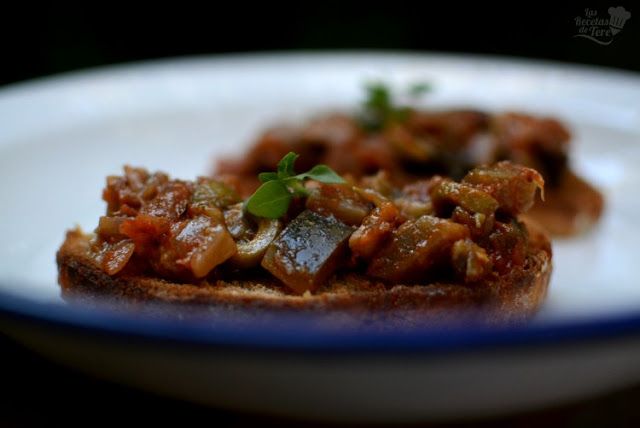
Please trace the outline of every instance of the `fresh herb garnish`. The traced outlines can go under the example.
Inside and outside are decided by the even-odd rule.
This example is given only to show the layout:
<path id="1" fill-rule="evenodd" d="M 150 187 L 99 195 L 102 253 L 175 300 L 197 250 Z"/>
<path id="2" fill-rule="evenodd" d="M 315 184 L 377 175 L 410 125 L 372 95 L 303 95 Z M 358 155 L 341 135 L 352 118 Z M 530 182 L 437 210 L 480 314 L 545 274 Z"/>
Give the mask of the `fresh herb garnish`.
<path id="1" fill-rule="evenodd" d="M 410 86 L 408 91 L 410 96 L 414 97 L 418 97 L 423 95 L 426 93 L 430 92 L 432 88 L 430 83 L 423 82 L 419 82 L 421 83 L 416 83 Z"/>
<path id="2" fill-rule="evenodd" d="M 326 183 L 345 183 L 346 181 L 326 165 L 317 165 L 307 172 L 295 175 L 294 164 L 299 155 L 293 153 L 289 153 L 280 160 L 277 166 L 277 172 L 268 172 L 260 173 L 258 178 L 263 183 L 245 203 L 244 209 L 253 215 L 273 219 L 282 217 L 287 211 L 293 196 L 306 196 L 308 193 L 304 185 L 306 178 Z"/>
<path id="3" fill-rule="evenodd" d="M 361 122 L 363 129 L 371 131 L 377 131 L 394 122 L 403 122 L 409 115 L 412 109 L 407 106 L 401 106 L 395 105 L 391 90 L 385 85 L 379 82 L 366 85 L 367 97 L 363 103 L 363 109 L 361 117 Z M 408 95 L 413 98 L 420 96 L 431 90 L 431 86 L 427 83 L 419 83 L 411 85 L 408 89 Z"/>

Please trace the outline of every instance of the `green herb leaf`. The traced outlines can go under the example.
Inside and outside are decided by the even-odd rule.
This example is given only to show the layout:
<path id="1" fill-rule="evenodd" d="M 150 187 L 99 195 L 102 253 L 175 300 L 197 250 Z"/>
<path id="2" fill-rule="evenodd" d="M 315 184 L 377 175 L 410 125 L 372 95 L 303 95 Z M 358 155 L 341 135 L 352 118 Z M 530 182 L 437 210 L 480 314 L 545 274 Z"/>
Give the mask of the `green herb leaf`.
<path id="1" fill-rule="evenodd" d="M 273 172 L 263 172 L 258 175 L 260 182 L 265 183 L 269 181 L 276 180 L 279 178 L 277 173 Z"/>
<path id="2" fill-rule="evenodd" d="M 366 86 L 367 96 L 363 104 L 363 109 L 360 119 L 361 125 L 365 130 L 376 131 L 380 130 L 390 123 L 397 122 L 404 122 L 409 116 L 412 110 L 410 107 L 394 105 L 393 97 L 389 88 L 381 83 L 373 83 Z M 431 86 L 425 82 L 410 85 L 408 93 L 411 97 L 418 97 L 431 90 Z"/>
<path id="3" fill-rule="evenodd" d="M 307 196 L 308 192 L 305 186 L 305 179 L 311 179 L 326 183 L 342 183 L 346 181 L 326 165 L 317 165 L 307 172 L 296 175 L 294 169 L 294 163 L 298 156 L 294 153 L 288 153 L 277 165 L 278 172 L 265 172 L 258 175 L 259 180 L 263 183 L 244 204 L 244 210 L 254 215 L 273 219 L 281 217 L 286 213 L 294 196 Z"/>
<path id="4" fill-rule="evenodd" d="M 295 175 L 294 164 L 299 155 L 292 152 L 290 152 L 282 158 L 278 164 L 277 169 L 277 174 L 278 178 L 283 179 Z"/>
<path id="5" fill-rule="evenodd" d="M 334 171 L 326 165 L 315 165 L 311 170 L 306 173 L 296 175 L 296 178 L 303 179 L 307 178 L 326 183 L 343 183 L 347 182 Z"/>
<path id="6" fill-rule="evenodd" d="M 432 89 L 432 85 L 426 82 L 419 82 L 421 83 L 416 83 L 410 86 L 409 90 L 409 94 L 414 97 L 418 97 L 425 94 L 426 93 L 430 92 Z"/>
<path id="7" fill-rule="evenodd" d="M 378 83 L 367 85 L 367 98 L 364 104 L 367 109 L 381 113 L 385 113 L 392 109 L 392 103 L 390 91 L 384 84 Z"/>
<path id="8" fill-rule="evenodd" d="M 283 181 L 277 180 L 271 180 L 261 185 L 251 197 L 246 202 L 244 208 L 249 212 L 257 216 L 273 219 L 282 217 L 287 211 L 293 195 Z"/>
<path id="9" fill-rule="evenodd" d="M 393 117 L 393 108 L 391 94 L 388 88 L 384 85 L 380 83 L 375 83 L 366 86 L 367 96 L 363 104 L 363 111 L 361 117 L 361 124 L 364 129 L 374 131 L 382 129 Z"/>

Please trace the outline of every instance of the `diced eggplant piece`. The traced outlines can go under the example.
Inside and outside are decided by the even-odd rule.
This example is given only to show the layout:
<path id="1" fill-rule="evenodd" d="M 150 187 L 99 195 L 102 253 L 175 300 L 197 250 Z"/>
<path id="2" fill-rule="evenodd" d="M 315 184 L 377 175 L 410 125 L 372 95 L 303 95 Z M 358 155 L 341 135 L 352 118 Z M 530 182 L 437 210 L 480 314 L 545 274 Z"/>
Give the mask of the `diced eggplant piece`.
<path id="1" fill-rule="evenodd" d="M 209 180 L 205 179 L 201 179 L 196 186 L 191 197 L 190 203 L 192 207 L 208 207 L 213 206 L 219 208 L 225 208 L 241 201 L 240 195 L 231 187 L 225 183 L 218 181 Z"/>
<path id="2" fill-rule="evenodd" d="M 255 233 L 255 227 L 245 214 L 243 209 L 244 205 L 242 202 L 229 207 L 223 212 L 224 221 L 232 237 L 237 241 L 247 241 L 251 239 Z"/>
<path id="3" fill-rule="evenodd" d="M 345 184 L 333 184 L 319 183 L 311 192 L 306 202 L 307 209 L 326 216 L 330 215 L 347 224 L 347 225 L 356 226 L 360 225 L 364 218 L 370 213 L 374 206 L 373 204 L 361 196 L 351 185 Z"/>
<path id="4" fill-rule="evenodd" d="M 500 211 L 513 216 L 527 211 L 534 205 L 537 188 L 541 190 L 543 197 L 544 180 L 540 173 L 533 169 L 507 161 L 503 161 L 491 166 L 479 167 L 472 170 L 463 178 L 463 182 L 491 195 L 500 205 Z"/>
<path id="5" fill-rule="evenodd" d="M 140 213 L 157 217 L 165 218 L 174 221 L 180 218 L 184 214 L 188 207 L 188 203 L 191 192 L 190 186 L 186 182 L 178 181 L 171 181 L 164 184 L 160 185 L 147 195 L 150 199 L 144 202 L 140 208 Z"/>
<path id="6" fill-rule="evenodd" d="M 344 223 L 332 217 L 324 216 L 309 210 L 305 210 L 293 220 L 269 246 L 261 263 L 263 267 L 297 293 L 312 292 L 339 267 L 348 260 L 348 241 L 353 229 Z"/>
<path id="7" fill-rule="evenodd" d="M 427 282 L 429 273 L 433 270 L 437 270 L 444 265 L 450 267 L 450 259 L 451 249 L 454 243 L 469 236 L 469 228 L 446 219 L 426 215 L 414 220 L 409 220 L 402 224 L 395 232 L 392 241 L 377 253 L 372 260 L 367 272 L 371 276 L 383 279 L 393 283 L 412 282 Z"/>
<path id="8" fill-rule="evenodd" d="M 498 209 L 499 203 L 491 195 L 468 184 L 455 182 L 449 179 L 444 178 L 439 180 L 431 187 L 430 192 L 432 201 L 437 213 L 442 214 L 452 209 L 457 206 L 459 206 L 472 213 L 480 213 L 486 215 L 491 215 Z"/>
<path id="9" fill-rule="evenodd" d="M 522 266 L 525 264 L 528 250 L 528 232 L 524 224 L 513 219 L 509 222 L 496 222 L 493 231 L 489 236 L 487 245 L 485 246 L 496 270 L 500 273 L 506 273 L 514 266 Z"/>
<path id="10" fill-rule="evenodd" d="M 392 234 L 395 229 L 406 220 L 392 202 L 386 202 L 375 208 L 363 221 L 363 222 L 349 238 L 349 246 L 354 259 L 358 259 L 367 260 L 371 258 Z"/>
<path id="11" fill-rule="evenodd" d="M 451 220 L 457 223 L 462 224 L 468 227 L 470 231 L 472 239 L 477 242 L 484 242 L 490 233 L 492 232 L 495 225 L 495 215 L 487 215 L 480 213 L 471 213 L 459 206 L 453 210 Z"/>

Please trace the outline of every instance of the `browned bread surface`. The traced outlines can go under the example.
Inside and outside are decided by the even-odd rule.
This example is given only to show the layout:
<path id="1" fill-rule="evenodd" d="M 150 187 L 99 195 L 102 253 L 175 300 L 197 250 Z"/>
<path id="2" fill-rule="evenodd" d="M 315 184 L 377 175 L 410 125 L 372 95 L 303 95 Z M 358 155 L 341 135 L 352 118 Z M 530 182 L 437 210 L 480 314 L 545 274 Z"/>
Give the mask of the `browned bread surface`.
<path id="1" fill-rule="evenodd" d="M 110 276 L 94 264 L 88 255 L 89 237 L 76 230 L 68 232 L 65 241 L 57 253 L 59 277 L 63 297 L 70 302 L 77 299 L 85 301 L 107 299 L 112 303 L 130 308 L 139 308 L 152 304 L 178 308 L 203 308 L 222 307 L 242 311 L 273 310 L 291 312 L 298 311 L 335 316 L 349 314 L 359 316 L 372 315 L 390 325 L 416 325 L 454 321 L 465 317 L 482 324 L 517 323 L 528 321 L 539 308 L 545 299 L 552 269 L 550 241 L 545 233 L 534 223 L 526 221 L 530 236 L 529 253 L 525 265 L 511 270 L 508 274 L 475 284 L 443 283 L 389 286 L 353 272 L 336 274 L 313 294 L 297 295 L 271 278 L 204 281 L 198 284 L 172 283 L 158 278 L 122 273 Z"/>

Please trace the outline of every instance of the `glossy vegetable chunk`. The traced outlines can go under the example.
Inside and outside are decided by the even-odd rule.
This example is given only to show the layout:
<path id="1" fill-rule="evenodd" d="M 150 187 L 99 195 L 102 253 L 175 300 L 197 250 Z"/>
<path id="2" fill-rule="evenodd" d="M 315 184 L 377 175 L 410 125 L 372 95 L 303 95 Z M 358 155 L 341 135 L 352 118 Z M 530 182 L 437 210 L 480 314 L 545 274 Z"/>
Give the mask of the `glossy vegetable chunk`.
<path id="1" fill-rule="evenodd" d="M 386 241 L 392 234 L 393 231 L 405 220 L 395 205 L 390 202 L 384 202 L 373 210 L 351 236 L 349 239 L 349 246 L 352 253 L 352 258 L 356 260 L 369 260 L 373 255 Z"/>
<path id="2" fill-rule="evenodd" d="M 536 192 L 538 188 L 543 192 L 544 184 L 544 179 L 536 170 L 506 161 L 502 161 L 494 165 L 479 167 L 472 170 L 462 179 L 463 183 L 467 183 L 489 194 L 499 202 L 501 212 L 514 216 L 527 211 L 532 207 L 535 201 Z"/>
<path id="3" fill-rule="evenodd" d="M 347 184 L 332 184 L 318 183 L 307 198 L 306 204 L 306 208 L 310 210 L 326 216 L 330 215 L 349 225 L 356 226 L 362 223 L 363 219 L 370 213 L 373 208 L 373 204 L 366 200 L 351 186 Z"/>
<path id="4" fill-rule="evenodd" d="M 452 263 L 456 277 L 467 283 L 479 281 L 489 275 L 493 266 L 491 260 L 484 249 L 476 244 L 471 239 L 467 239 L 456 241 L 453 246 L 452 251 Z"/>
<path id="5" fill-rule="evenodd" d="M 269 246 L 261 263 L 263 267 L 289 287 L 298 293 L 302 294 L 306 291 L 313 291 L 341 265 L 347 260 L 348 241 L 353 229 L 342 222 L 332 217 L 326 217 L 306 209 L 299 215 L 285 228 L 274 242 Z"/>
<path id="6" fill-rule="evenodd" d="M 451 250 L 454 243 L 469 236 L 469 229 L 463 225 L 455 223 L 449 220 L 426 215 L 414 220 L 409 220 L 402 224 L 395 232 L 392 241 L 380 250 L 373 259 L 367 271 L 369 275 L 395 283 L 419 281 L 423 283 L 428 283 L 427 279 L 432 270 L 444 265 L 449 267 Z"/>
<path id="7" fill-rule="evenodd" d="M 185 268 L 194 278 L 204 278 L 211 270 L 237 253 L 237 246 L 224 224 L 208 216 L 202 215 L 173 224 L 168 239 L 163 242 L 162 255 L 159 261 L 168 272 L 179 273 L 178 266 Z"/>
<path id="8" fill-rule="evenodd" d="M 441 214 L 446 212 L 448 207 L 452 209 L 452 207 L 459 206 L 472 213 L 478 213 L 486 215 L 491 215 L 498 209 L 499 203 L 491 195 L 468 184 L 455 182 L 449 179 L 442 178 L 437 180 L 430 190 L 433 204 L 437 212 Z"/>
<path id="9" fill-rule="evenodd" d="M 526 227 L 521 223 L 514 219 L 509 222 L 496 222 L 494 229 L 488 237 L 488 242 L 485 246 L 494 264 L 494 269 L 501 273 L 506 273 L 514 266 L 522 266 L 525 262 L 527 253 L 528 237 L 528 233 Z"/>
<path id="10" fill-rule="evenodd" d="M 277 219 L 271 219 L 263 218 L 259 220 L 257 232 L 251 240 L 237 242 L 237 252 L 230 260 L 233 265 L 237 267 L 248 268 L 259 265 L 269 246 L 277 236 L 282 227 L 282 222 Z"/>
<path id="11" fill-rule="evenodd" d="M 213 206 L 219 208 L 224 208 L 237 203 L 241 202 L 241 197 L 235 190 L 228 185 L 222 182 L 204 179 L 200 179 L 193 191 L 190 202 L 192 207 L 208 207 Z"/>

